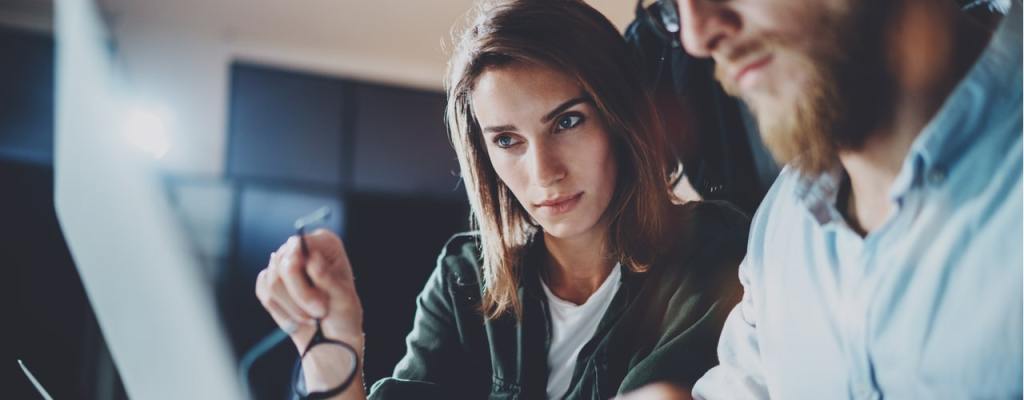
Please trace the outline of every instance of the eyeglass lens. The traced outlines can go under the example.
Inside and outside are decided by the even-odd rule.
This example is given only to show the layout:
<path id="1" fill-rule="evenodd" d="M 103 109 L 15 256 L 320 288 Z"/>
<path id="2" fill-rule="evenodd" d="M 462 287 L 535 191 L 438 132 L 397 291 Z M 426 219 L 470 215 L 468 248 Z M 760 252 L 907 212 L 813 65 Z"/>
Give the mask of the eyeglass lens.
<path id="1" fill-rule="evenodd" d="M 336 395 L 342 392 L 351 384 L 358 369 L 358 360 L 355 350 L 350 346 L 341 342 L 323 338 L 318 321 L 318 330 L 311 344 L 303 354 L 294 374 L 294 387 L 297 395 L 304 399 L 325 399 Z"/>
<path id="2" fill-rule="evenodd" d="M 658 2 L 662 26 L 668 33 L 678 34 L 680 30 L 679 17 L 678 11 L 675 0 L 663 0 Z"/>

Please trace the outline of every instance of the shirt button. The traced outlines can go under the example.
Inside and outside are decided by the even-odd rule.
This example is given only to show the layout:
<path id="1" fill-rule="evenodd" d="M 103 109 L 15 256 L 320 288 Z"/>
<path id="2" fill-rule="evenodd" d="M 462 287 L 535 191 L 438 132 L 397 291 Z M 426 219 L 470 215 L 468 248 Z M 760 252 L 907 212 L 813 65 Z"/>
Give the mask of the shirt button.
<path id="1" fill-rule="evenodd" d="M 946 177 L 945 172 L 939 169 L 932 169 L 927 176 L 927 180 L 930 184 L 935 185 L 939 185 L 943 183 Z"/>

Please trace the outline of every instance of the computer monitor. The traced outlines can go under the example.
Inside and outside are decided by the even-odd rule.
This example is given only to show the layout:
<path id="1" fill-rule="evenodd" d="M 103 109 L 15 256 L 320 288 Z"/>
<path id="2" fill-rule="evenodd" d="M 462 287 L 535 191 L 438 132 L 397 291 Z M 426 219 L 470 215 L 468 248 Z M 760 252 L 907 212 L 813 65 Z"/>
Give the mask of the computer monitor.
<path id="1" fill-rule="evenodd" d="M 57 86 L 55 148 L 55 205 L 61 227 L 88 296 L 129 397 L 141 399 L 238 399 L 243 398 L 230 349 L 219 319 L 213 293 L 194 249 L 190 246 L 180 219 L 175 216 L 152 158 L 121 129 L 125 112 L 117 66 L 111 53 L 107 32 L 93 0 L 62 0 L 55 3 L 55 21 Z"/>

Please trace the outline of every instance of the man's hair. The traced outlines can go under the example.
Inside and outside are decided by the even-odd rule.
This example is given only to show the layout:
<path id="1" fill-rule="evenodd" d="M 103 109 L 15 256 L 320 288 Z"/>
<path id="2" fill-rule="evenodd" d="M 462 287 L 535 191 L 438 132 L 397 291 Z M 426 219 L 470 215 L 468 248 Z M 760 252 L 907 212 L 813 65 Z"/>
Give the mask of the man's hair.
<path id="1" fill-rule="evenodd" d="M 592 100 L 610 134 L 618 168 L 615 191 L 602 219 L 610 222 L 606 250 L 608 255 L 632 270 L 643 271 L 653 262 L 662 246 L 665 213 L 670 204 L 667 171 L 668 147 L 658 124 L 653 104 L 643 85 L 632 53 L 614 26 L 600 13 L 579 0 L 516 0 L 482 5 L 475 20 L 459 36 L 448 66 L 446 120 L 451 141 L 456 151 L 472 211 L 471 224 L 479 230 L 485 286 L 481 305 L 486 317 L 493 319 L 510 312 L 521 318 L 522 306 L 517 293 L 526 266 L 522 265 L 529 245 L 540 229 L 498 176 L 489 160 L 485 143 L 471 104 L 472 91 L 479 76 L 488 69 L 518 64 L 540 65 L 562 72 L 573 78 Z"/>

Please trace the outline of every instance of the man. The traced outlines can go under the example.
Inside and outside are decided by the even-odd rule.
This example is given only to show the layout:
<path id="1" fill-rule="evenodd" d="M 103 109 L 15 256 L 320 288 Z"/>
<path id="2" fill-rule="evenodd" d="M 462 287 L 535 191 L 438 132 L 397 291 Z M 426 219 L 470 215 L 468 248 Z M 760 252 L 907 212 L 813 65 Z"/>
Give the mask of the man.
<path id="1" fill-rule="evenodd" d="M 679 0 L 681 39 L 689 54 L 714 58 L 717 77 L 731 94 L 740 96 L 754 111 L 765 142 L 778 160 L 788 164 L 761 204 L 752 225 L 747 255 L 739 274 L 746 293 L 727 321 L 719 345 L 719 363 L 693 387 L 693 397 L 712 399 L 811 399 L 1022 398 L 1022 277 L 1021 4 L 1013 0 L 1005 17 L 986 18 L 984 12 L 966 12 L 951 0 Z M 657 385 L 635 395 L 656 397 L 676 390 Z"/>

